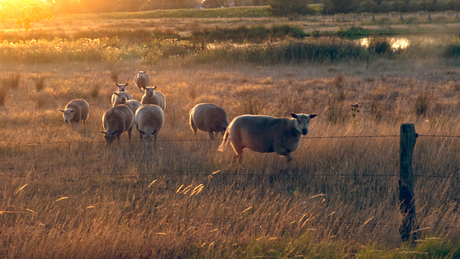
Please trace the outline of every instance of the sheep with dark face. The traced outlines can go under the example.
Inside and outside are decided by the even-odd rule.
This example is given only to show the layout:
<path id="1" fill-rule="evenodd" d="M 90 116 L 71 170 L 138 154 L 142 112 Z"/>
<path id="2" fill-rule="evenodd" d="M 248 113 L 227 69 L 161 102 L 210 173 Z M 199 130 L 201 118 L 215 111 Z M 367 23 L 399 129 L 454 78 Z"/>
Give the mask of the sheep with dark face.
<path id="1" fill-rule="evenodd" d="M 118 98 L 116 94 L 115 93 L 123 94 L 126 98 L 128 100 L 129 100 L 133 99 L 131 94 L 127 91 L 126 90 L 126 86 L 128 86 L 128 83 L 124 84 L 120 84 L 116 83 L 117 87 L 118 85 L 118 90 L 112 94 L 111 100 L 112 106 L 115 106 L 116 104 L 117 98 Z"/>
<path id="2" fill-rule="evenodd" d="M 128 131 L 129 141 L 131 140 L 131 133 L 134 121 L 134 115 L 131 109 L 127 105 L 123 104 L 120 104 L 113 107 L 104 114 L 102 118 L 102 123 L 104 127 L 105 131 L 100 131 L 100 133 L 104 134 L 104 137 L 108 145 L 112 144 L 116 137 L 120 143 L 120 136 L 123 132 Z"/>
<path id="3" fill-rule="evenodd" d="M 70 123 L 76 127 L 82 120 L 85 124 L 85 122 L 89 115 L 89 106 L 87 102 L 85 100 L 81 99 L 74 99 L 67 104 L 65 108 L 60 110 L 63 114 L 66 123 Z"/>
<path id="4" fill-rule="evenodd" d="M 158 134 L 161 129 L 164 122 L 164 115 L 163 111 L 159 106 L 155 105 L 147 104 L 143 104 L 137 111 L 135 115 L 135 123 L 137 128 L 140 133 L 140 138 L 144 143 L 146 148 L 151 148 L 152 144 L 156 145 L 157 137 Z"/>
<path id="5" fill-rule="evenodd" d="M 242 157 L 243 149 L 247 147 L 252 150 L 257 152 L 266 153 L 276 152 L 278 154 L 286 157 L 288 164 L 291 160 L 291 152 L 295 151 L 299 146 L 301 135 L 307 135 L 310 120 L 318 115 L 316 114 L 297 114 L 291 113 L 291 118 L 277 118 L 268 116 L 244 115 L 236 117 L 230 124 L 225 133 L 223 141 L 219 148 L 222 152 L 228 140 L 230 141 L 235 153 L 232 163 L 238 159 L 242 165 Z"/>
<path id="6" fill-rule="evenodd" d="M 216 132 L 216 137 L 219 132 L 221 132 L 223 136 L 229 124 L 227 119 L 227 115 L 226 111 L 222 108 L 214 104 L 206 103 L 200 103 L 193 107 L 189 112 L 190 116 L 189 120 L 191 128 L 194 132 L 195 137 L 198 129 L 209 133 L 210 139 L 214 139 L 214 132 Z"/>
<path id="7" fill-rule="evenodd" d="M 165 98 L 163 94 L 161 92 L 157 91 L 154 90 L 157 89 L 157 86 L 153 86 L 155 87 L 149 87 L 145 88 L 145 92 L 142 98 L 141 103 L 142 104 L 153 104 L 157 105 L 163 110 L 165 110 L 166 104 Z"/>
<path id="8" fill-rule="evenodd" d="M 139 91 L 143 92 L 149 84 L 150 83 L 150 79 L 148 74 L 146 74 L 146 71 L 137 71 L 139 72 L 135 75 L 134 79 L 136 86 L 141 90 Z"/>

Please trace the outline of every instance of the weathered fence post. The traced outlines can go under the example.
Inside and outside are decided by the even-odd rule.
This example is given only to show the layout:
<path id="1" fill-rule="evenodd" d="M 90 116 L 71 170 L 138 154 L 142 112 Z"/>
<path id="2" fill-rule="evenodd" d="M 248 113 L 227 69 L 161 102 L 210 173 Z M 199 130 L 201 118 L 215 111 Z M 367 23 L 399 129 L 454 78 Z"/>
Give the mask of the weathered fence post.
<path id="1" fill-rule="evenodd" d="M 416 213 L 414 195 L 413 184 L 412 161 L 413 149 L 415 145 L 418 134 L 416 134 L 414 124 L 402 124 L 400 131 L 400 173 L 399 188 L 400 210 L 403 217 L 402 224 L 399 229 L 401 237 L 403 241 L 414 241 L 418 239 L 418 226 L 416 218 Z"/>

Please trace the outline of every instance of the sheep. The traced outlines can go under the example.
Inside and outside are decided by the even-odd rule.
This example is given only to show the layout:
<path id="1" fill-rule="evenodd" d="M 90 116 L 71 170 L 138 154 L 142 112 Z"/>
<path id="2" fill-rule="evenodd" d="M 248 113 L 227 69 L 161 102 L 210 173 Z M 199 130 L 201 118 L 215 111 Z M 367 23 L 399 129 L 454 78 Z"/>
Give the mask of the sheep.
<path id="1" fill-rule="evenodd" d="M 296 150 L 299 146 L 301 135 L 307 135 L 308 129 L 310 119 L 315 118 L 318 114 L 298 114 L 290 113 L 291 118 L 277 118 L 268 116 L 248 115 L 237 116 L 230 124 L 225 133 L 224 138 L 219 148 L 220 152 L 224 149 L 226 142 L 230 139 L 231 144 L 235 152 L 235 155 L 231 163 L 235 162 L 238 157 L 242 166 L 242 154 L 245 147 L 257 152 L 266 153 L 276 152 L 278 154 L 286 157 L 288 165 L 292 158 L 290 153 Z"/>
<path id="2" fill-rule="evenodd" d="M 162 93 L 158 91 L 153 91 L 158 87 L 156 86 L 152 87 L 147 87 L 145 88 L 145 92 L 142 98 L 141 103 L 142 104 L 153 104 L 157 105 L 164 110 L 165 110 L 166 104 L 165 98 L 163 94 Z"/>
<path id="3" fill-rule="evenodd" d="M 87 102 L 85 100 L 81 99 L 74 99 L 68 103 L 64 109 L 60 109 L 60 112 L 62 112 L 66 123 L 70 123 L 76 127 L 82 120 L 85 124 L 85 122 L 89 115 L 89 106 Z"/>
<path id="4" fill-rule="evenodd" d="M 146 74 L 146 71 L 138 71 L 138 74 L 135 75 L 134 79 L 136 86 L 141 90 L 139 91 L 143 92 L 149 84 L 150 83 L 150 79 L 148 74 Z"/>
<path id="5" fill-rule="evenodd" d="M 195 137 L 198 129 L 209 133 L 210 139 L 214 139 L 214 132 L 216 132 L 216 136 L 220 131 L 223 135 L 229 125 L 226 112 L 224 109 L 214 104 L 206 103 L 201 103 L 194 106 L 189 112 L 190 118 L 189 120 L 191 129 L 193 130 Z"/>
<path id="6" fill-rule="evenodd" d="M 141 141 L 145 141 L 144 142 L 145 147 L 150 149 L 152 145 L 152 142 L 154 142 L 154 146 L 156 145 L 157 137 L 158 133 L 160 130 L 164 122 L 164 115 L 163 111 L 159 106 L 155 105 L 147 104 L 142 104 L 135 114 L 135 122 L 137 129 L 140 133 Z"/>
<path id="7" fill-rule="evenodd" d="M 113 106 L 120 104 L 124 104 L 126 105 L 132 110 L 133 114 L 135 114 L 137 110 L 141 105 L 141 104 L 139 101 L 135 100 L 127 100 L 126 95 L 123 93 L 118 93 L 114 92 L 114 96 L 115 94 L 117 97 L 115 104 Z"/>
<path id="8" fill-rule="evenodd" d="M 104 137 L 108 145 L 112 144 L 116 137 L 118 139 L 118 143 L 120 143 L 120 136 L 123 132 L 128 131 L 129 141 L 131 141 L 131 133 L 134 121 L 134 115 L 131 109 L 127 105 L 123 104 L 120 104 L 113 107 L 106 112 L 102 117 L 102 123 L 105 131 L 100 131 L 101 134 L 104 134 Z"/>
<path id="9" fill-rule="evenodd" d="M 125 93 L 127 100 L 129 100 L 133 99 L 131 94 L 130 93 L 126 91 L 126 87 L 128 84 L 129 83 L 124 84 L 120 84 L 116 83 L 116 84 L 118 87 L 118 89 L 116 93 Z M 115 95 L 115 91 L 111 98 L 112 107 L 116 105 L 117 95 Z"/>

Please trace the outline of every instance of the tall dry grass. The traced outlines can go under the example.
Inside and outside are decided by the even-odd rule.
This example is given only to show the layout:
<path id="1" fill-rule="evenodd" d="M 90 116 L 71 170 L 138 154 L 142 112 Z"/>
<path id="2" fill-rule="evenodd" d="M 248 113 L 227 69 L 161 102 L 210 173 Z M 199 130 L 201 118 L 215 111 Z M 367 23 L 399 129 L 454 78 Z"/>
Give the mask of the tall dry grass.
<path id="1" fill-rule="evenodd" d="M 399 137 L 369 138 L 311 138 L 322 137 L 368 135 L 398 135 L 400 123 L 413 122 L 419 135 L 460 135 L 459 122 L 460 71 L 457 66 L 444 60 L 408 62 L 382 59 L 368 65 L 363 62 L 306 65 L 252 66 L 221 63 L 189 65 L 176 60 L 156 66 L 142 66 L 136 63 L 98 64 L 81 63 L 52 65 L 2 65 L 3 73 L 20 72 L 24 78 L 46 74 L 46 87 L 38 94 L 32 80 L 21 80 L 17 90 L 9 92 L 4 106 L 0 110 L 0 179 L 2 183 L 0 193 L 0 256 L 8 258 L 81 258 L 85 257 L 174 258 L 193 258 L 314 257 L 341 258 L 345 256 L 371 258 L 388 249 L 399 258 L 409 258 L 399 236 L 398 183 Z M 198 102 L 212 102 L 226 108 L 230 120 L 239 115 L 250 112 L 285 117 L 291 112 L 320 113 L 311 123 L 309 136 L 303 139 L 288 169 L 284 168 L 285 159 L 274 155 L 244 151 L 245 168 L 228 165 L 233 154 L 230 148 L 218 153 L 219 141 L 208 141 L 206 133 L 199 133 L 195 140 L 188 124 L 188 111 Z M 458 242 L 460 235 L 458 209 L 459 139 L 419 136 L 414 152 L 414 166 L 416 203 L 422 239 L 436 237 L 445 242 Z M 136 70 L 148 70 L 152 82 L 166 97 L 165 125 L 160 133 L 156 151 L 145 151 L 134 129 L 133 143 L 127 143 L 126 132 L 119 147 L 107 148 L 100 133 L 102 113 L 110 107 L 110 95 L 116 88 L 111 79 L 111 71 L 117 71 L 118 81 L 131 82 Z M 65 124 L 59 111 L 70 99 L 85 98 L 92 107 L 86 125 L 73 129 Z M 430 92 L 430 105 L 424 114 L 416 115 L 417 95 Z M 138 101 L 142 94 L 132 85 L 127 88 Z M 360 113 L 352 117 L 351 104 L 360 104 Z M 423 246 L 419 246 L 413 253 L 424 254 Z M 454 255 L 455 247 L 448 250 Z"/>

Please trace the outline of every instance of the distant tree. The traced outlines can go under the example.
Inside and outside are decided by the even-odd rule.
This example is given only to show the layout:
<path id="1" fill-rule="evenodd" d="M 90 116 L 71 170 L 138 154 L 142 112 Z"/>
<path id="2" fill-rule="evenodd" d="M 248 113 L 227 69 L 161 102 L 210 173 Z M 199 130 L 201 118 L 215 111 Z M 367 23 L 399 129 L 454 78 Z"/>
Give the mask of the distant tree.
<path id="1" fill-rule="evenodd" d="M 277 16 L 290 15 L 296 13 L 302 15 L 311 14 L 316 13 L 314 9 L 308 6 L 310 4 L 310 0 L 288 0 L 290 1 L 282 0 L 269 0 L 269 12 L 273 15 Z"/>
<path id="2" fill-rule="evenodd" d="M 358 5 L 360 1 L 358 0 L 324 0 L 323 3 L 323 13 L 326 14 L 346 13 L 355 12 L 357 9 Z"/>
<path id="3" fill-rule="evenodd" d="M 45 6 L 43 2 L 36 0 L 38 1 L 23 1 L 25 2 L 17 1 L 5 1 L 1 2 L 0 16 L 0 20 L 5 19 L 15 19 L 18 26 L 27 30 L 33 27 L 33 24 L 39 22 L 43 20 L 52 18 L 51 13 L 47 10 L 49 6 Z"/>
<path id="4" fill-rule="evenodd" d="M 226 3 L 226 0 L 204 0 L 206 1 L 202 2 L 202 6 L 205 7 L 214 8 L 218 8 L 222 6 Z"/>

